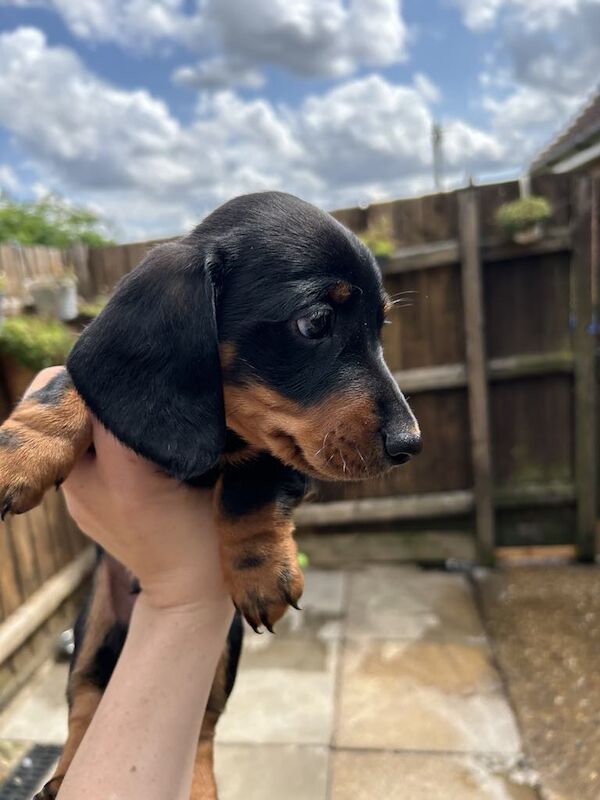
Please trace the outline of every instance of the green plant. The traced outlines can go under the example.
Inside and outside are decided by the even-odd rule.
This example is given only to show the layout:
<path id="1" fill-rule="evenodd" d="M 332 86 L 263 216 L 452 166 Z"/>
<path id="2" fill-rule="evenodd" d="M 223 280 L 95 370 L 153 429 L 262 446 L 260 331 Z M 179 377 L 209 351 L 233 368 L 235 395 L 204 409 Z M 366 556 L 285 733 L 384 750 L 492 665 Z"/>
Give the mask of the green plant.
<path id="1" fill-rule="evenodd" d="M 397 244 L 393 236 L 391 222 L 386 218 L 382 218 L 368 225 L 367 229 L 358 235 L 361 240 L 371 251 L 376 258 L 387 258 L 391 257 L 397 248 Z"/>
<path id="2" fill-rule="evenodd" d="M 79 242 L 92 246 L 111 244 L 110 239 L 102 232 L 103 224 L 99 216 L 90 210 L 73 206 L 54 194 L 33 202 L 19 202 L 3 192 L 0 196 L 0 241 L 16 241 L 24 245 L 38 244 L 63 248 Z"/>
<path id="3" fill-rule="evenodd" d="M 0 351 L 10 356 L 20 363 L 34 371 L 47 367 L 64 363 L 67 356 L 74 342 L 74 335 L 67 326 L 59 322 L 34 316 L 17 316 L 7 318 L 0 328 Z"/>
<path id="4" fill-rule="evenodd" d="M 83 302 L 79 304 L 79 312 L 82 317 L 94 318 L 102 311 L 108 300 L 108 298 L 104 296 L 98 296 L 93 301 L 87 302 Z"/>
<path id="5" fill-rule="evenodd" d="M 539 196 L 526 197 L 501 205 L 496 212 L 496 222 L 499 227 L 510 235 L 527 230 L 545 221 L 551 216 L 552 210 L 550 203 L 546 198 Z"/>

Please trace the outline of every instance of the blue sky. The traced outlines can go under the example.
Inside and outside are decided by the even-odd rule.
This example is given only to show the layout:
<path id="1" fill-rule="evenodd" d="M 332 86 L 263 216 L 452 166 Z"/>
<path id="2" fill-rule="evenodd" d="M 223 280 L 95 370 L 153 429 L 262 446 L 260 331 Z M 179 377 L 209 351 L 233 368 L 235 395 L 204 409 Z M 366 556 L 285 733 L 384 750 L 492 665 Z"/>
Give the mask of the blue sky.
<path id="1" fill-rule="evenodd" d="M 172 234 L 188 229 L 208 210 L 234 194 L 268 188 L 282 188 L 329 208 L 432 190 L 430 132 L 434 120 L 444 128 L 444 179 L 447 187 L 461 184 L 469 174 L 480 180 L 518 175 L 542 144 L 586 101 L 600 72 L 600 0 L 259 0 L 0 0 L 0 186 L 16 196 L 31 197 L 53 191 L 94 208 L 111 221 L 115 236 L 125 240 Z"/>

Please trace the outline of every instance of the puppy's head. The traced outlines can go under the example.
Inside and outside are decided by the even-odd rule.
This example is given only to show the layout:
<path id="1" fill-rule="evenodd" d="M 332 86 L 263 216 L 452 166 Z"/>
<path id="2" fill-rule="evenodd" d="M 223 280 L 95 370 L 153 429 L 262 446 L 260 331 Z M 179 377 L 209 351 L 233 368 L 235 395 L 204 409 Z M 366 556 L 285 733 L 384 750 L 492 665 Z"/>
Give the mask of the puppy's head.
<path id="1" fill-rule="evenodd" d="M 227 425 L 252 445 L 269 451 L 285 462 L 311 475 L 331 479 L 358 479 L 381 473 L 421 450 L 419 428 L 383 359 L 380 338 L 387 303 L 378 269 L 370 252 L 332 217 L 294 197 L 279 193 L 263 193 L 236 198 L 215 211 L 185 239 L 155 248 L 135 271 L 125 278 L 102 313 L 82 335 L 67 364 L 78 390 L 101 421 L 127 444 L 174 475 L 184 479 L 198 476 L 214 466 L 223 450 Z"/>

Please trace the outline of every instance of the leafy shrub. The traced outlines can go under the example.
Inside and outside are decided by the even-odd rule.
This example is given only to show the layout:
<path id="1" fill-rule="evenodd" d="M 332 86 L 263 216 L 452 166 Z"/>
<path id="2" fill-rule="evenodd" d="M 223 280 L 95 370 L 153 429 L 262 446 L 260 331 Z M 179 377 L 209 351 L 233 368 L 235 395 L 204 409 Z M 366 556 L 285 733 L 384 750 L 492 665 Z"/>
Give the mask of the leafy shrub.
<path id="1" fill-rule="evenodd" d="M 529 196 L 507 203 L 499 207 L 496 213 L 496 223 L 502 230 L 511 235 L 528 229 L 547 220 L 551 216 L 552 210 L 550 203 L 546 198 L 539 196 Z"/>
<path id="2" fill-rule="evenodd" d="M 17 316 L 7 318 L 0 328 L 0 352 L 7 354 L 23 365 L 34 371 L 50 366 L 63 364 L 74 342 L 74 335 L 67 326 L 57 321 L 49 320 L 34 316 Z"/>
<path id="3" fill-rule="evenodd" d="M 391 257 L 397 248 L 397 244 L 393 237 L 390 220 L 382 218 L 370 224 L 368 228 L 358 235 L 361 240 L 371 251 L 376 258 L 387 258 Z"/>
<path id="4" fill-rule="evenodd" d="M 52 195 L 34 202 L 18 202 L 6 194 L 0 194 L 0 241 L 16 241 L 23 245 L 36 244 L 64 248 L 79 242 L 92 246 L 110 244 L 110 240 L 102 233 L 102 221 L 94 212 L 73 206 L 58 196 Z"/>
<path id="5" fill-rule="evenodd" d="M 83 302 L 79 304 L 79 312 L 81 316 L 93 319 L 102 311 L 108 300 L 108 298 L 104 296 L 100 296 L 89 302 Z"/>

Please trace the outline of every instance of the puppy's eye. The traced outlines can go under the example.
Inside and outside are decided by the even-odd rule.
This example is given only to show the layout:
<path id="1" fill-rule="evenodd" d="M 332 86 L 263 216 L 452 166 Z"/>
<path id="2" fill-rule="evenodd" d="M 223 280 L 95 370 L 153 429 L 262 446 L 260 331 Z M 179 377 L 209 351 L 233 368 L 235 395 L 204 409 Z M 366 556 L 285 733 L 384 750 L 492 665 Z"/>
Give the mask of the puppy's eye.
<path id="1" fill-rule="evenodd" d="M 333 326 L 333 311 L 329 308 L 324 308 L 313 311 L 310 315 L 296 319 L 295 324 L 300 334 L 304 337 L 310 339 L 321 339 L 331 335 Z"/>

